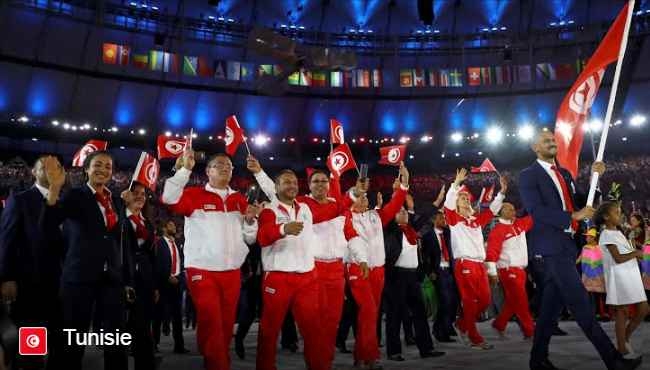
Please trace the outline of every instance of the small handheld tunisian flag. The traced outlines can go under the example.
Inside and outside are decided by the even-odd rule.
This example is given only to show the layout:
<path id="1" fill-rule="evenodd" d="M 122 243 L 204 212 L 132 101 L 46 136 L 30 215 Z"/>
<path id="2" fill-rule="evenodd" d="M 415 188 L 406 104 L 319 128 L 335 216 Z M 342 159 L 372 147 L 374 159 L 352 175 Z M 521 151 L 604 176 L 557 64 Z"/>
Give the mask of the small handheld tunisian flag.
<path id="1" fill-rule="evenodd" d="M 142 152 L 135 170 L 133 176 L 132 181 L 142 184 L 148 188 L 154 193 L 156 188 L 160 168 L 158 160 L 154 157 L 146 152 Z"/>
<path id="2" fill-rule="evenodd" d="M 582 127 L 593 104 L 604 75 L 606 66 L 618 60 L 618 55 L 621 48 L 628 10 L 629 2 L 621 11 L 591 58 L 562 102 L 557 114 L 555 130 L 555 136 L 557 144 L 557 154 L 556 158 L 561 166 L 569 170 L 574 178 L 577 176 L 578 162 L 584 135 Z"/>
<path id="3" fill-rule="evenodd" d="M 405 160 L 406 154 L 406 145 L 398 145 L 394 146 L 383 147 L 379 149 L 381 158 L 379 159 L 379 164 L 396 166 L 400 166 L 400 163 Z"/>
<path id="4" fill-rule="evenodd" d="M 97 140 L 89 140 L 85 145 L 76 152 L 73 158 L 72 165 L 74 167 L 83 167 L 83 164 L 87 156 L 91 153 L 97 151 L 102 151 L 107 149 L 108 143 L 107 141 Z"/>
<path id="5" fill-rule="evenodd" d="M 176 158 L 182 155 L 184 150 L 188 144 L 188 140 L 184 138 L 176 138 L 168 137 L 164 135 L 159 135 L 157 139 L 157 149 L 158 159 L 172 158 Z"/>
<path id="6" fill-rule="evenodd" d="M 226 149 L 226 153 L 231 156 L 235 154 L 237 150 L 239 145 L 245 140 L 244 136 L 244 132 L 239 124 L 235 115 L 230 115 L 226 120 L 225 137 Z"/>
<path id="7" fill-rule="evenodd" d="M 343 173 L 349 170 L 357 168 L 357 165 L 353 157 L 351 150 L 347 144 L 342 144 L 335 149 L 331 152 L 327 159 L 327 165 L 330 171 L 334 176 L 335 178 L 339 178 Z"/>
<path id="8" fill-rule="evenodd" d="M 344 130 L 342 124 L 337 120 L 332 118 L 331 120 L 330 118 L 330 135 L 331 139 L 330 140 L 331 144 L 344 144 Z"/>
<path id="9" fill-rule="evenodd" d="M 495 185 L 493 185 L 487 188 L 482 188 L 481 194 L 479 200 L 479 204 L 482 205 L 491 203 L 494 198 Z"/>
<path id="10" fill-rule="evenodd" d="M 471 173 L 483 173 L 494 172 L 498 172 L 496 168 L 493 164 L 489 159 L 490 158 L 486 158 L 483 162 L 480 167 L 471 167 Z"/>

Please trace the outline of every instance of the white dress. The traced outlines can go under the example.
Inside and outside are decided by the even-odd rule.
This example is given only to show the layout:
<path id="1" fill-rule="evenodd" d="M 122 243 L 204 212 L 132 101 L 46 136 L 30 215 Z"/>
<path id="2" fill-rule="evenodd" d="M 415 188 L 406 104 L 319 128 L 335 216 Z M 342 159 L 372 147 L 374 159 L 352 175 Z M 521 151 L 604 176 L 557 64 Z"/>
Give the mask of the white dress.
<path id="1" fill-rule="evenodd" d="M 615 244 L 620 254 L 628 254 L 634 251 L 634 249 L 626 238 L 623 233 L 617 230 L 603 230 L 599 240 L 599 244 L 603 250 L 603 259 L 606 290 L 606 304 L 611 305 L 624 305 L 642 302 L 647 300 L 645 293 L 637 258 L 619 264 L 615 262 L 613 257 L 606 246 Z"/>

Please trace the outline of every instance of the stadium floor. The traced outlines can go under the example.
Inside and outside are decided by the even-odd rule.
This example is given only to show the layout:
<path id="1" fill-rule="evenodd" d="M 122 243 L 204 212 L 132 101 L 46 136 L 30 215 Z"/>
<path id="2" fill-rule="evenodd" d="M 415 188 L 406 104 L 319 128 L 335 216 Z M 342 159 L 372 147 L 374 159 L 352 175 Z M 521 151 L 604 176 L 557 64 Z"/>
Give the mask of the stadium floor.
<path id="1" fill-rule="evenodd" d="M 437 349 L 448 353 L 443 357 L 431 359 L 420 359 L 415 346 L 403 347 L 404 362 L 393 362 L 382 358 L 381 363 L 385 370 L 400 369 L 479 369 L 483 370 L 528 369 L 528 358 L 531 342 L 523 341 L 517 325 L 513 323 L 507 329 L 508 339 L 500 341 L 489 326 L 489 322 L 482 322 L 479 328 L 488 341 L 494 344 L 496 348 L 490 351 L 476 351 L 457 343 L 437 345 Z M 591 370 L 606 369 L 594 348 L 586 339 L 574 321 L 560 322 L 561 327 L 570 334 L 565 337 L 553 337 L 551 344 L 551 360 L 557 367 L 574 370 Z M 202 361 L 197 349 L 194 330 L 184 330 L 186 347 L 192 351 L 186 355 L 177 355 L 172 353 L 173 345 L 171 336 L 163 337 L 160 348 L 162 359 L 160 370 L 203 370 Z M 232 351 L 232 370 L 255 370 L 257 323 L 252 328 L 245 342 L 246 350 L 246 359 L 240 361 Z M 634 347 L 644 355 L 645 360 L 639 369 L 650 369 L 650 323 L 645 322 L 637 331 L 633 339 Z M 296 354 L 278 349 L 278 369 L 283 370 L 305 369 L 301 349 Z M 102 354 L 95 348 L 88 350 L 84 363 L 84 369 L 103 369 Z M 337 353 L 333 369 L 343 370 L 352 369 L 352 355 Z M 613 322 L 601 323 L 609 335 L 613 337 Z M 348 348 L 352 348 L 353 340 L 348 340 Z M 381 356 L 385 356 L 384 347 Z"/>

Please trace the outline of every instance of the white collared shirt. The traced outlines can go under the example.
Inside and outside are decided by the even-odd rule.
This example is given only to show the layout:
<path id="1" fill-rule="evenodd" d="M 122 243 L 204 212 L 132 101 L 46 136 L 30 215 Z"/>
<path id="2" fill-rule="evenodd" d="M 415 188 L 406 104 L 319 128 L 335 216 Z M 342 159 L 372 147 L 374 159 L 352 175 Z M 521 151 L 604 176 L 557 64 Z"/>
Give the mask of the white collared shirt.
<path id="1" fill-rule="evenodd" d="M 560 182 L 555 173 L 551 167 L 555 165 L 547 162 L 537 159 L 537 161 L 542 167 L 545 171 L 550 177 L 555 185 L 558 193 L 562 202 L 563 210 L 567 211 L 566 203 Z M 572 233 L 576 231 L 572 229 L 571 224 L 569 226 L 563 231 Z M 567 187 L 570 185 L 566 183 Z"/>
<path id="2" fill-rule="evenodd" d="M 174 248 L 177 250 L 175 251 L 176 257 L 176 262 L 174 266 L 172 266 L 172 267 L 170 275 L 173 276 L 177 276 L 179 275 L 181 271 L 180 260 L 180 253 L 178 249 L 174 240 L 164 235 L 164 239 L 169 249 L 170 255 L 170 264 L 172 259 L 172 257 L 174 254 Z"/>
<path id="3" fill-rule="evenodd" d="M 443 230 L 439 228 L 434 228 L 434 233 L 436 234 L 441 254 L 440 265 L 438 266 L 445 268 L 449 268 L 450 266 L 449 261 L 444 261 L 444 257 L 442 248 L 444 237 L 444 230 Z M 448 252 L 449 254 L 449 247 L 447 244 Z"/>
<path id="4" fill-rule="evenodd" d="M 106 210 L 99 201 L 96 201 L 97 205 L 98 205 L 104 221 L 104 224 L 107 225 L 107 221 L 105 211 L 106 213 Z M 91 191 L 93 195 L 95 195 L 97 191 L 88 183 L 86 183 L 86 184 Z M 109 196 L 110 197 L 112 193 L 111 192 L 107 187 L 104 187 L 105 191 L 108 192 Z"/>
<path id="5" fill-rule="evenodd" d="M 560 196 L 564 210 L 567 210 L 566 205 L 566 201 L 565 201 L 562 189 L 560 182 L 555 173 L 556 172 L 551 169 L 551 167 L 555 165 L 539 159 L 537 161 L 551 178 L 556 187 L 556 189 L 558 192 Z"/>
<path id="6" fill-rule="evenodd" d="M 418 247 L 417 243 L 412 245 L 408 240 L 405 233 L 402 238 L 402 249 L 400 255 L 397 260 L 395 264 L 396 267 L 411 269 L 414 269 L 418 267 Z"/>
<path id="7" fill-rule="evenodd" d="M 46 188 L 42 186 L 35 182 L 34 185 L 41 194 L 47 200 L 49 196 L 49 189 Z"/>
<path id="8" fill-rule="evenodd" d="M 134 214 L 130 209 L 126 208 L 126 218 L 130 220 L 129 221 L 135 232 L 137 229 L 137 225 L 134 221 L 130 219 L 130 216 Z M 142 246 L 140 245 L 144 244 L 145 240 L 143 239 L 138 238 L 137 240 L 138 246 Z M 140 213 L 139 216 L 143 221 L 145 220 L 144 216 Z"/>

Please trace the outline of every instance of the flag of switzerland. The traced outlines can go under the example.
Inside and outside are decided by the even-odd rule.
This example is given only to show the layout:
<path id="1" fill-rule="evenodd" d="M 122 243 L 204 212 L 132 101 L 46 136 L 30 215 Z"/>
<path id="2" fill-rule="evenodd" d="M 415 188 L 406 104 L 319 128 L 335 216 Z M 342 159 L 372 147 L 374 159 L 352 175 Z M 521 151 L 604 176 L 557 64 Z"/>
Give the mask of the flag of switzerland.
<path id="1" fill-rule="evenodd" d="M 19 330 L 19 355 L 47 355 L 47 328 L 43 327 L 21 327 Z"/>

